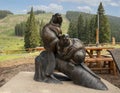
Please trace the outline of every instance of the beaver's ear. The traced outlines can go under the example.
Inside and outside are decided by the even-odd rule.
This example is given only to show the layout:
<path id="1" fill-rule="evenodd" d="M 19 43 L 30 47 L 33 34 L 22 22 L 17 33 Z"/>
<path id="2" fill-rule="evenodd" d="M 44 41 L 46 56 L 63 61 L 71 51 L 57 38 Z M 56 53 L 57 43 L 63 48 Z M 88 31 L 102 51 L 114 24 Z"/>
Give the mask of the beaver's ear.
<path id="1" fill-rule="evenodd" d="M 58 38 L 61 39 L 62 38 L 62 34 L 59 34 Z"/>

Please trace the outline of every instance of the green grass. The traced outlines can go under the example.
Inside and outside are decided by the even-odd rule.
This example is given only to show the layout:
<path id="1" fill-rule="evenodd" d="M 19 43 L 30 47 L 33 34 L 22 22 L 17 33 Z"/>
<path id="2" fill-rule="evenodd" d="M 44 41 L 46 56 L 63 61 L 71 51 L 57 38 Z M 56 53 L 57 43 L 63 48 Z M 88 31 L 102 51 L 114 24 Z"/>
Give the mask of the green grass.
<path id="1" fill-rule="evenodd" d="M 9 36 L 10 37 L 6 36 L 0 36 L 0 49 L 1 51 L 12 50 L 19 50 L 25 48 L 23 47 L 24 45 L 24 39 L 20 37 L 17 37 L 13 36 L 15 37 Z"/>
<path id="2" fill-rule="evenodd" d="M 19 58 L 27 57 L 31 56 L 35 56 L 39 55 L 39 52 L 35 52 L 31 53 L 26 53 L 14 54 L 0 54 L 0 62 L 6 61 L 7 60 L 11 60 Z"/>
<path id="3" fill-rule="evenodd" d="M 10 60 L 22 57 L 26 56 L 23 54 L 18 54 L 20 55 L 16 54 L 11 54 L 13 55 L 9 54 L 7 55 L 5 54 L 1 55 L 0 56 L 0 62 L 7 60 Z"/>
<path id="4" fill-rule="evenodd" d="M 4 32 L 5 31 L 9 32 L 10 30 L 14 31 L 14 29 L 15 25 L 23 21 L 26 21 L 28 16 L 29 15 L 10 15 L 6 17 L 5 18 L 0 20 L 0 32 Z"/>
<path id="5" fill-rule="evenodd" d="M 62 15 L 63 19 L 62 28 L 61 26 L 63 34 L 67 33 L 69 25 L 69 22 L 65 16 L 66 15 Z"/>

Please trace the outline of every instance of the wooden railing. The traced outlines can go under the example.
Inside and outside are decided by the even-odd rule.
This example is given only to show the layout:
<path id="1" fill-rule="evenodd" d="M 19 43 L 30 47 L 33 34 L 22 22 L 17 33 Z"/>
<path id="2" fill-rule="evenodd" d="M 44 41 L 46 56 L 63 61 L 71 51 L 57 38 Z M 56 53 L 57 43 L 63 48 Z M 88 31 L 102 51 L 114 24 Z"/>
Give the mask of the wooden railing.
<path id="1" fill-rule="evenodd" d="M 37 47 L 35 48 L 30 48 L 18 50 L 8 50 L 0 51 L 0 54 L 4 54 L 3 53 L 7 54 L 11 54 L 18 53 L 27 52 L 40 51 L 45 50 L 44 47 Z"/>

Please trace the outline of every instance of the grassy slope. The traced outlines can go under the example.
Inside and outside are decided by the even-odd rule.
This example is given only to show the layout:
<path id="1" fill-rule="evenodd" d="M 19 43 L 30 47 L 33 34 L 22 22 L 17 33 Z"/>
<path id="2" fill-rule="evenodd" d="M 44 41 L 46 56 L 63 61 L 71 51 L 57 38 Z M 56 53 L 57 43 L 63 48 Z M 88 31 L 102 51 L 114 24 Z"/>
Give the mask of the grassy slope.
<path id="1" fill-rule="evenodd" d="M 23 38 L 19 37 L 15 37 L 14 34 L 14 29 L 15 25 L 25 20 L 26 22 L 26 20 L 28 16 L 29 15 L 10 15 L 4 18 L 5 19 L 0 20 L 0 50 L 3 50 L 1 51 L 5 50 L 9 50 L 18 49 L 22 48 L 23 44 Z"/>
<path id="2" fill-rule="evenodd" d="M 24 49 L 24 38 L 22 37 L 18 37 L 14 36 L 14 29 L 15 25 L 23 21 L 26 21 L 29 15 L 10 15 L 6 17 L 5 18 L 0 20 L 0 51 L 4 51 L 7 52 L 9 50 L 19 50 Z M 24 57 L 25 55 L 26 54 L 21 55 L 17 56 L 19 55 L 15 55 L 7 54 L 8 55 L 4 54 L 0 54 L 0 61 L 11 59 L 20 57 Z M 38 20 L 44 19 L 43 20 L 46 24 L 50 19 L 52 15 L 53 14 L 39 14 L 41 15 L 37 15 L 36 18 Z M 63 16 L 63 22 L 62 27 L 63 33 L 66 33 L 68 28 L 69 23 L 67 19 L 66 20 L 65 15 L 61 15 Z"/>
<path id="3" fill-rule="evenodd" d="M 18 37 L 14 36 L 14 28 L 16 24 L 22 22 L 22 21 L 26 21 L 28 17 L 28 15 L 11 15 L 9 16 L 8 16 L 5 18 L 1 20 L 0 21 L 0 50 L 8 50 L 23 49 L 24 41 L 23 37 Z M 52 15 L 53 14 L 39 14 L 41 15 L 37 15 L 36 18 L 38 20 L 39 20 L 43 19 L 46 24 L 50 19 Z M 69 23 L 67 19 L 66 19 L 64 15 L 63 16 L 63 23 L 62 27 L 63 33 L 66 33 L 68 28 Z"/>

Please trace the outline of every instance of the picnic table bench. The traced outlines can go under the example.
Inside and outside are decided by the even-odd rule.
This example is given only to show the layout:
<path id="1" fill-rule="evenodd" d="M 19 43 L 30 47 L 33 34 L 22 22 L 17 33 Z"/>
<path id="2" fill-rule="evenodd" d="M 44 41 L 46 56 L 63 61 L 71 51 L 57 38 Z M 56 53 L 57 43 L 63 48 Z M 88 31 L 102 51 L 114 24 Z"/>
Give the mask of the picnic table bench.
<path id="1" fill-rule="evenodd" d="M 102 52 L 104 50 L 108 51 L 106 50 L 111 49 L 113 49 L 113 47 L 86 47 L 86 51 L 87 55 L 85 59 L 85 63 L 93 70 L 96 70 L 102 72 L 104 70 L 108 70 L 108 72 L 113 73 L 115 75 L 117 75 L 116 66 L 112 56 L 110 54 L 108 55 L 102 55 L 101 51 Z M 91 66 L 94 64 L 96 66 Z"/>

